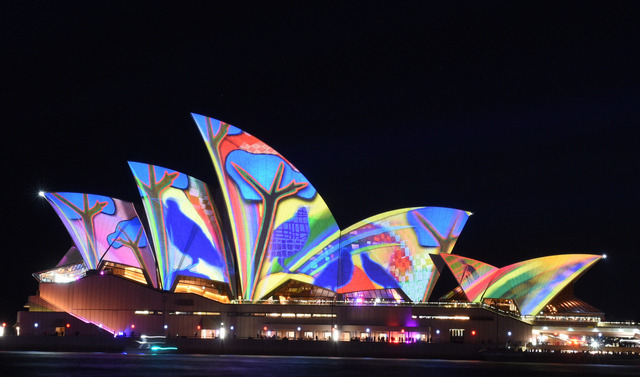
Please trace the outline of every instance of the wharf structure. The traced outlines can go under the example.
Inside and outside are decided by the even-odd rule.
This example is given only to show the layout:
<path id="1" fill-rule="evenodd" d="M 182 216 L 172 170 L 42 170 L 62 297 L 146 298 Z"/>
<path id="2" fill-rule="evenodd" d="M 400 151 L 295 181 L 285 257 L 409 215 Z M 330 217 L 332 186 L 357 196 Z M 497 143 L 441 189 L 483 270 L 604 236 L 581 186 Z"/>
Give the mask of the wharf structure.
<path id="1" fill-rule="evenodd" d="M 141 205 L 102 195 L 66 192 L 41 193 L 61 218 L 74 243 L 55 268 L 33 274 L 39 283 L 38 293 L 28 298 L 28 311 L 19 312 L 16 326 L 19 335 L 107 335 L 120 336 L 161 335 L 166 337 L 288 339 L 406 343 L 470 343 L 514 347 L 537 343 L 564 344 L 578 341 L 580 345 L 607 337 L 632 338 L 638 333 L 636 326 L 606 326 L 602 312 L 573 296 L 573 283 L 603 256 L 587 254 L 566 254 L 540 257 L 500 268 L 451 253 L 471 212 L 441 207 L 413 207 L 378 214 L 341 231 L 323 199 L 303 174 L 276 151 L 252 135 L 224 122 L 196 114 L 192 115 L 211 155 L 219 185 L 215 193 L 202 181 L 175 170 L 138 162 L 128 162 L 141 197 Z M 458 285 L 443 297 L 431 297 L 440 275 L 452 275 Z"/>

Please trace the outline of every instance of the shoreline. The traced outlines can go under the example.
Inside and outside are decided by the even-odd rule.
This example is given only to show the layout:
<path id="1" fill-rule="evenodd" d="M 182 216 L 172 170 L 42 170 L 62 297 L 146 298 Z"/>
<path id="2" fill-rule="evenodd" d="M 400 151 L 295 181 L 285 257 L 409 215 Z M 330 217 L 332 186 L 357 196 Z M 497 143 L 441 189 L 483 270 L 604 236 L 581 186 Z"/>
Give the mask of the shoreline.
<path id="1" fill-rule="evenodd" d="M 195 354 L 261 356 L 306 356 L 329 357 L 356 357 L 412 359 L 473 360 L 480 361 L 507 362 L 556 363 L 588 364 L 640 365 L 640 349 L 618 348 L 613 353 L 594 353 L 577 349 L 570 353 L 553 350 L 519 350 L 489 349 L 486 344 L 426 343 L 343 342 L 302 340 L 231 339 L 167 338 L 164 345 L 178 348 L 173 354 Z M 65 337 L 43 336 L 0 337 L 0 351 L 86 352 L 127 353 L 152 353 L 148 350 L 139 349 L 135 338 L 116 338 L 101 336 L 71 336 Z"/>

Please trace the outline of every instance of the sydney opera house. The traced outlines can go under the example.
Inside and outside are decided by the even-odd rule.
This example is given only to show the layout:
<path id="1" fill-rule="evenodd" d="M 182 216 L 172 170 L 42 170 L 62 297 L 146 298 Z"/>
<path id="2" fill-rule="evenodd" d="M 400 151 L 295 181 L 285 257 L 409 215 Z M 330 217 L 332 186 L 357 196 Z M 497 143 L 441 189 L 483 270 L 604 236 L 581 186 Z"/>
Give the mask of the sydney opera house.
<path id="1" fill-rule="evenodd" d="M 134 203 L 102 195 L 66 192 L 41 192 L 69 232 L 73 245 L 54 268 L 33 274 L 40 286 L 18 317 L 19 335 L 50 334 L 139 334 L 209 338 L 231 337 L 244 338 L 268 337 L 325 340 L 370 339 L 391 342 L 429 342 L 526 343 L 540 341 L 544 329 L 572 326 L 593 329 L 603 318 L 603 313 L 573 295 L 573 283 L 603 256 L 580 254 L 546 256 L 500 267 L 451 253 L 471 213 L 463 210 L 435 207 L 412 207 L 379 214 L 340 230 L 327 205 L 307 178 L 284 157 L 257 138 L 229 124 L 205 116 L 192 115 L 210 154 L 218 182 L 212 186 L 173 169 L 137 162 L 128 163 L 142 200 Z M 434 297 L 434 288 L 444 275 L 455 285 L 446 289 L 448 293 Z"/>

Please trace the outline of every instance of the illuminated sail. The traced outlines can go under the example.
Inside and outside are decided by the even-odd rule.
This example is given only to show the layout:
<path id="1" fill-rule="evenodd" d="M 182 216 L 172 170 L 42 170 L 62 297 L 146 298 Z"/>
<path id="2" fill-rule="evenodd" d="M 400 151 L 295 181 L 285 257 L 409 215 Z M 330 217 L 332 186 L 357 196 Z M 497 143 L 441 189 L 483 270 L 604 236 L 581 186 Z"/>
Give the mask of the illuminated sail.
<path id="1" fill-rule="evenodd" d="M 183 173 L 157 166 L 135 162 L 128 162 L 132 171 L 141 194 L 155 248 L 155 254 L 164 290 L 170 290 L 179 275 L 203 278 L 226 283 L 230 282 L 229 268 L 234 268 L 231 260 L 227 258 L 218 215 L 206 184 Z"/>
<path id="2" fill-rule="evenodd" d="M 152 286 L 157 287 L 157 277 L 154 259 L 143 228 L 132 203 L 105 196 L 82 193 L 59 192 L 57 193 L 46 193 L 45 197 L 52 206 L 64 224 L 71 236 L 88 269 L 97 269 L 101 262 L 106 261 L 139 268 L 145 271 L 145 277 Z"/>
<path id="3" fill-rule="evenodd" d="M 450 253 L 471 213 L 460 210 L 436 207 L 421 207 L 404 209 L 383 213 L 364 220 L 342 231 L 339 244 L 340 258 L 330 257 L 337 254 L 337 250 L 326 250 L 299 270 L 315 277 L 312 283 L 342 293 L 381 289 L 400 289 L 414 302 L 427 301 L 439 274 L 428 254 L 436 252 Z"/>
<path id="4" fill-rule="evenodd" d="M 578 254 L 568 254 L 543 257 L 516 263 L 502 268 L 487 277 L 490 281 L 486 290 L 482 295 L 475 298 L 476 302 L 489 298 L 502 299 L 512 299 L 517 304 L 522 315 L 537 315 L 547 303 L 551 300 L 569 284 L 577 278 L 602 257 L 598 255 Z"/>
<path id="5" fill-rule="evenodd" d="M 337 239 L 340 231 L 326 204 L 306 178 L 288 161 L 269 146 L 253 136 L 233 126 L 215 119 L 193 114 L 194 119 L 204 139 L 214 165 L 222 189 L 231 223 L 231 229 L 238 267 L 242 296 L 245 300 L 257 300 L 262 298 L 288 279 L 299 279 L 308 283 L 308 279 L 294 271 Z"/>

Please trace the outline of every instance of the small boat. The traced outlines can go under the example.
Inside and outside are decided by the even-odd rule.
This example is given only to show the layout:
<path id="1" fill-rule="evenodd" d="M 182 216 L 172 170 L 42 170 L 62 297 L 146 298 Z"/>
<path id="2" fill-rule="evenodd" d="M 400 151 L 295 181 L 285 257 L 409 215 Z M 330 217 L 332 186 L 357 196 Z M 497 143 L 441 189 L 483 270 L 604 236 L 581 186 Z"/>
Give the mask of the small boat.
<path id="1" fill-rule="evenodd" d="M 154 354 L 169 353 L 173 353 L 177 352 L 178 348 L 174 346 L 168 345 L 166 341 L 166 337 L 162 336 L 152 336 L 142 335 L 139 340 L 134 341 L 138 345 L 128 348 L 125 353 L 140 354 Z"/>

